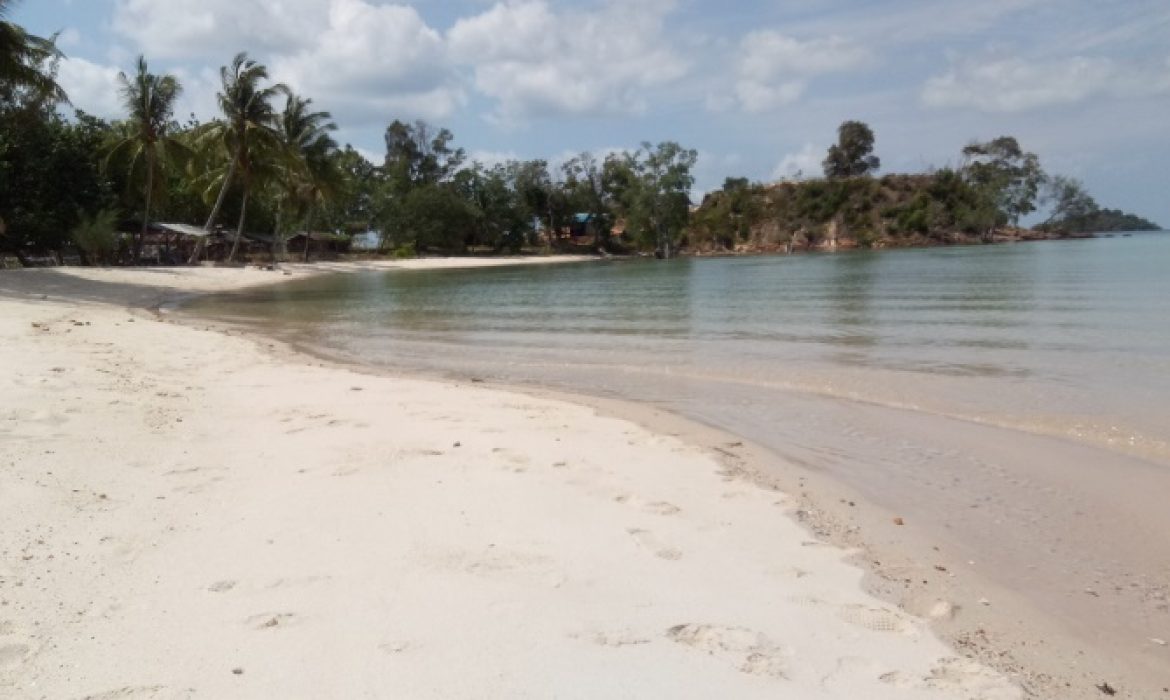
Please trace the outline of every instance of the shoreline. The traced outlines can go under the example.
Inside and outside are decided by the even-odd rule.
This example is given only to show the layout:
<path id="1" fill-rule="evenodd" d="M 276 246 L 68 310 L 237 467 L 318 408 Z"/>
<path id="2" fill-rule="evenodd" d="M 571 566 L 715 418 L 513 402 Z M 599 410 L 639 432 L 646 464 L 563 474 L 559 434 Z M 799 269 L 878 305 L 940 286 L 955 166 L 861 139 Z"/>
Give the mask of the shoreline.
<path id="1" fill-rule="evenodd" d="M 1090 675 L 1075 679 L 1075 688 L 1066 688 L 1060 675 L 1034 677 L 1033 665 L 1005 655 L 1004 640 L 957 635 L 953 619 L 957 608 L 966 622 L 970 622 L 971 604 L 939 606 L 955 596 L 954 584 L 919 589 L 908 595 L 902 584 L 902 573 L 917 568 L 927 569 L 932 579 L 939 574 L 930 565 L 907 554 L 928 549 L 929 542 L 907 547 L 910 529 L 891 526 L 892 512 L 864 503 L 854 490 L 833 479 L 814 474 L 720 428 L 704 425 L 653 406 L 533 386 L 490 383 L 462 386 L 458 378 L 421 376 L 423 380 L 461 389 L 499 391 L 590 408 L 596 415 L 630 421 L 654 434 L 681 440 L 719 460 L 726 479 L 745 480 L 758 487 L 790 493 L 785 518 L 798 522 L 820 540 L 855 551 L 848 561 L 866 573 L 865 589 L 888 602 L 899 604 L 918 618 L 932 618 L 932 630 L 965 654 L 1010 675 L 1033 696 L 1089 696 L 1099 694 Z M 348 363 L 308 352 L 257 332 L 236 329 L 227 336 L 243 336 L 263 353 L 285 361 L 303 364 L 305 357 L 323 359 L 329 370 L 356 372 L 356 376 L 389 377 L 396 382 L 418 382 L 421 373 L 402 373 Z M 208 327 L 208 323 L 189 316 L 185 322 L 158 312 L 154 314 L 185 328 Z M 995 613 L 1012 610 L 1006 596 L 995 595 Z M 1117 679 L 1102 678 L 1122 690 L 1122 696 L 1133 689 Z M 954 558 L 938 557 L 936 561 L 946 561 L 951 572 L 946 578 L 955 578 Z M 289 277 L 258 282 L 283 282 Z M 1033 639 L 1043 633 L 1031 630 Z"/>
<path id="2" fill-rule="evenodd" d="M 1123 659 L 1096 659 L 1086 655 L 1084 629 L 1072 629 L 1048 612 L 1038 610 L 1028 598 L 980 573 L 973 553 L 957 547 L 939 547 L 939 539 L 913 522 L 902 523 L 905 510 L 876 504 L 855 485 L 795 462 L 729 428 L 717 426 L 661 406 L 569 388 L 483 379 L 459 372 L 418 370 L 365 364 L 229 322 L 212 321 L 195 316 L 167 318 L 175 323 L 204 325 L 266 345 L 267 351 L 290 360 L 308 358 L 361 374 L 403 380 L 419 379 L 468 387 L 481 387 L 588 407 L 602 415 L 628 421 L 652 433 L 678 439 L 716 460 L 728 473 L 762 488 L 785 494 L 793 503 L 786 514 L 819 542 L 848 552 L 847 561 L 864 573 L 861 585 L 865 592 L 928 623 L 933 632 L 959 653 L 1007 676 L 1031 698 L 1099 698 L 1103 682 L 1119 691 L 1119 697 L 1153 698 L 1170 679 Z M 994 430 L 1013 430 L 947 416 L 936 416 L 944 420 Z M 1061 441 L 1059 436 L 1020 431 L 1024 436 Z M 874 405 L 883 410 L 918 414 L 914 410 Z M 1158 643 L 1159 637 L 1140 641 Z"/>
<path id="3" fill-rule="evenodd" d="M 5 487 L 0 494 L 0 666 L 0 688 L 18 697 L 90 696 L 161 697 L 379 696 L 389 688 L 410 697 L 597 695 L 775 697 L 1016 698 L 1020 692 L 998 673 L 954 655 L 919 619 L 879 603 L 859 588 L 860 570 L 844 562 L 845 551 L 812 542 L 789 514 L 789 498 L 739 478 L 693 446 L 574 404 L 488 388 L 359 374 L 330 364 L 280 359 L 268 343 L 156 320 L 149 303 L 185 285 L 173 278 L 151 288 L 130 284 L 143 273 L 106 274 L 101 281 L 44 272 L 40 286 L 0 275 L 0 358 L 23 371 L 4 380 Z M 222 272 L 204 272 L 187 289 L 229 286 Z"/>
<path id="4" fill-rule="evenodd" d="M 1110 633 L 1129 649 L 1123 655 L 1098 658 L 1093 650 L 1105 651 L 1089 623 L 1059 616 L 1060 607 L 1043 611 L 1017 587 L 1004 585 L 979 572 L 985 557 L 959 548 L 954 540 L 922 528 L 922 521 L 911 518 L 905 526 L 891 524 L 908 513 L 895 505 L 878 506 L 869 495 L 841 479 L 802 467 L 726 426 L 718 427 L 653 404 L 587 393 L 579 387 L 551 387 L 545 384 L 476 379 L 474 371 L 421 371 L 417 368 L 372 366 L 285 339 L 276 341 L 295 357 L 304 355 L 372 375 L 480 385 L 593 407 L 603 414 L 628 419 L 654 433 L 676 436 L 716 457 L 728 468 L 749 476 L 755 483 L 792 494 L 798 503 L 792 515 L 818 537 L 840 547 L 859 550 L 851 560 L 867 573 L 865 590 L 920 617 L 932 617 L 934 630 L 959 649 L 1011 675 L 1035 697 L 1097 697 L 1102 682 L 1122 690 L 1122 697 L 1153 697 L 1170 681 L 1157 667 L 1161 649 L 1152 647 L 1164 634 L 1152 628 L 1150 638 Z M 948 416 L 932 416 L 945 422 L 970 423 L 990 434 L 1011 428 Z M 274 336 L 228 323 L 223 326 L 269 343 Z M 1064 443 L 1059 435 L 1019 431 L 1025 436 Z M 1144 662 L 1132 657 L 1140 646 Z M 885 411 L 901 412 L 898 407 L 879 406 Z M 1086 618 L 1095 622 L 1108 621 L 1098 615 Z M 799 391 L 790 397 L 801 401 Z"/>

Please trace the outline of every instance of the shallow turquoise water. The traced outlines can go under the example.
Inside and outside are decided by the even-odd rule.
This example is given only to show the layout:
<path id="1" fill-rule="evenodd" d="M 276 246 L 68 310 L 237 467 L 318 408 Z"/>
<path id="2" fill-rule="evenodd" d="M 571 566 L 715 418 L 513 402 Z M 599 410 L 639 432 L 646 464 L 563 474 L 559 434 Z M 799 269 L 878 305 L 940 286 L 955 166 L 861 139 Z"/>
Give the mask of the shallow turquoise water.
<path id="1" fill-rule="evenodd" d="M 1170 461 L 1170 235 L 1139 234 L 1079 241 L 794 256 L 598 262 L 573 265 L 337 275 L 241 294 L 207 298 L 192 305 L 196 312 L 265 327 L 334 355 L 378 365 L 543 384 L 681 407 L 715 394 L 784 390 L 907 409 L 1070 438 L 1161 461 Z M 760 399 L 754 411 L 769 411 L 769 401 Z M 735 425 L 734 414 L 714 422 Z"/>

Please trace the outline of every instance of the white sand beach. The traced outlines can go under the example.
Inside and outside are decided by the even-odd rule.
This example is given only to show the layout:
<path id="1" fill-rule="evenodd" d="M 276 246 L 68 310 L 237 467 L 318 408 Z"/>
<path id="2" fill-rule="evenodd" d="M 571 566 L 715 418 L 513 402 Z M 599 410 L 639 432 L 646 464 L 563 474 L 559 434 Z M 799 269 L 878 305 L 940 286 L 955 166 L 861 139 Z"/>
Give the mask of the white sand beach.
<path id="1" fill-rule="evenodd" d="M 795 521 L 792 498 L 739 477 L 699 448 L 577 405 L 478 386 L 373 376 L 272 350 L 256 340 L 166 322 L 143 310 L 169 295 L 229 289 L 287 279 L 281 272 L 232 269 L 130 270 L 59 269 L 0 272 L 0 542 L 0 696 L 16 698 L 446 698 L 591 697 L 754 698 L 1018 698 L 1023 694 L 1008 678 L 965 658 L 938 640 L 926 622 L 862 592 L 860 570 L 845 562 L 848 552 L 823 544 Z M 466 261 L 420 261 L 413 266 L 470 264 Z M 292 278 L 329 268 L 293 267 Z"/>

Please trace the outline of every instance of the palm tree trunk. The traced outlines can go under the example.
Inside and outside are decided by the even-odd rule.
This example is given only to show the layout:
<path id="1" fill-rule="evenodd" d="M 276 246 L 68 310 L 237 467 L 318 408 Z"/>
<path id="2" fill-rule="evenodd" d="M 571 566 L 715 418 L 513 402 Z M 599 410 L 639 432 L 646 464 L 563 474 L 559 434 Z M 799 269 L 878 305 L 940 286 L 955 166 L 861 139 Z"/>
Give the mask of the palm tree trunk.
<path id="1" fill-rule="evenodd" d="M 141 254 L 145 239 L 148 233 L 153 190 L 153 182 L 155 165 L 153 152 L 148 153 L 147 164 L 145 200 L 142 227 L 134 252 L 134 261 L 137 265 L 141 258 Z"/>
<path id="2" fill-rule="evenodd" d="M 281 230 L 281 223 L 283 211 L 283 201 L 278 201 L 275 216 L 275 222 L 272 243 L 270 248 L 271 258 L 271 262 L 275 265 L 277 262 L 278 252 L 283 254 L 284 242 Z"/>
<path id="3" fill-rule="evenodd" d="M 197 240 L 194 250 L 187 264 L 194 264 L 198 261 L 204 247 L 211 233 L 216 219 L 221 209 L 236 169 L 240 154 L 240 150 L 238 149 L 230 164 L 216 201 L 204 227 L 207 235 Z"/>
<path id="4" fill-rule="evenodd" d="M 233 244 L 227 259 L 229 263 L 233 262 L 239 246 L 245 224 L 248 200 L 249 196 L 249 188 L 247 182 L 245 181 L 242 199 L 239 223 L 234 237 Z"/>
<path id="5" fill-rule="evenodd" d="M 303 259 L 304 262 L 309 262 L 310 253 L 312 225 L 313 221 L 314 207 L 310 205 L 307 216 L 306 225 L 306 238 Z"/>
<path id="6" fill-rule="evenodd" d="M 554 246 L 554 238 L 558 232 L 554 230 L 554 217 L 551 202 L 547 208 L 548 224 L 548 228 L 546 232 L 546 244 L 549 250 L 552 251 Z"/>

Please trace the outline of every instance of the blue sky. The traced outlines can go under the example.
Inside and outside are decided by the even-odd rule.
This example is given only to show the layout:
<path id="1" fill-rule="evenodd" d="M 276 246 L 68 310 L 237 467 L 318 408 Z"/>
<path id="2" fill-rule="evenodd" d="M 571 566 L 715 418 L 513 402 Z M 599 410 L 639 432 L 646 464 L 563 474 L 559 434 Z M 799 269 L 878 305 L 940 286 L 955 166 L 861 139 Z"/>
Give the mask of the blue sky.
<path id="1" fill-rule="evenodd" d="M 699 0 L 233 0 L 23 0 L 12 18 L 39 34 L 57 33 L 68 57 L 60 75 L 76 106 L 105 117 L 118 116 L 115 76 L 144 53 L 154 69 L 177 73 L 187 88 L 181 112 L 213 117 L 218 68 L 242 49 L 268 64 L 274 75 L 334 113 L 344 140 L 380 159 L 383 129 L 394 118 L 421 118 L 453 129 L 458 143 L 484 162 L 507 157 L 563 159 L 572 152 L 632 148 L 642 141 L 676 140 L 700 151 L 697 190 L 716 188 L 727 175 L 763 180 L 815 174 L 841 120 L 860 119 L 874 127 L 884 172 L 915 171 L 957 163 L 959 150 L 969 141 L 1009 134 L 1040 155 L 1047 170 L 1081 178 L 1100 202 L 1170 224 L 1170 4 L 1162 0 L 745 0 L 726 2 Z"/>

